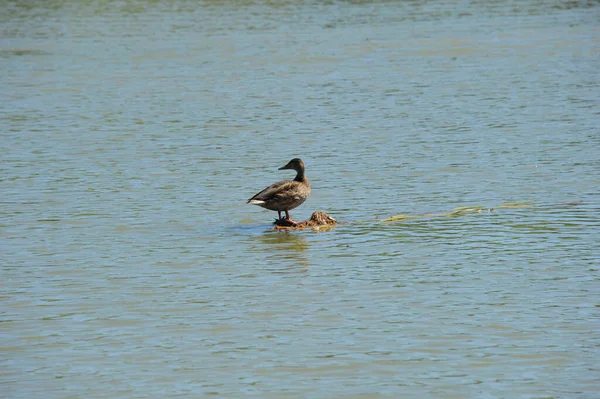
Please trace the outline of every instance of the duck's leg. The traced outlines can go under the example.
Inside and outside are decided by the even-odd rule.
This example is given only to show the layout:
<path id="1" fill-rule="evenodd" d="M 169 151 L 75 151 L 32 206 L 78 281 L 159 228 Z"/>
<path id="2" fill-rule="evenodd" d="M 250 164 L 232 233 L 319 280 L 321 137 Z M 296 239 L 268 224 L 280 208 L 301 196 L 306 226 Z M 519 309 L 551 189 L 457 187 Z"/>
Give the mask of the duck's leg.
<path id="1" fill-rule="evenodd" d="M 281 220 L 282 219 L 281 212 L 282 211 L 278 211 L 278 219 Z"/>
<path id="2" fill-rule="evenodd" d="M 288 211 L 286 210 L 285 212 L 286 216 L 286 220 L 293 225 L 296 225 L 297 223 L 296 221 L 292 220 L 290 216 Z"/>

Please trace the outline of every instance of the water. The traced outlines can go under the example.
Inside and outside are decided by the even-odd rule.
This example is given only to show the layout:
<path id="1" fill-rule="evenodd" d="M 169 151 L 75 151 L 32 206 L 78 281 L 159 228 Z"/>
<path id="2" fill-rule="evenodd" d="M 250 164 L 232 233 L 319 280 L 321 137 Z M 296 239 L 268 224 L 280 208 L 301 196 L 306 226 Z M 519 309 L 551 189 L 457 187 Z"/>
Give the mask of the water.
<path id="1" fill-rule="evenodd" d="M 1 160 L 2 320 L 1 397 L 14 398 L 258 397 L 263 398 L 597 398 L 599 390 L 599 202 L 598 23 L 600 6 L 594 1 L 401 2 L 199 2 L 169 1 L 12 2 L 1 6 L 2 144 Z M 300 220 L 321 209 L 342 222 L 329 232 L 304 231 L 281 233 L 268 230 L 276 213 L 244 204 L 246 199 L 268 184 L 294 175 L 277 169 L 295 156 L 304 158 L 314 194 L 291 215 Z M 482 207 L 482 212 L 453 217 L 441 216 L 461 207 Z M 387 224 L 380 220 L 400 214 L 416 217 Z M 524 207 L 500 207 L 515 201 Z"/>

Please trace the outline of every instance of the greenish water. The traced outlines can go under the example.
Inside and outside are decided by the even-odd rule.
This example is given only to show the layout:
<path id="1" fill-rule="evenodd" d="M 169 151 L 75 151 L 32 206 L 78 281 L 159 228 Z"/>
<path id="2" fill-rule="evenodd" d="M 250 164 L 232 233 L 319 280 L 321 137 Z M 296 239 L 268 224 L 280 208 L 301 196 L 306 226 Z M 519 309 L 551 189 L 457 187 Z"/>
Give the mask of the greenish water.
<path id="1" fill-rule="evenodd" d="M 1 128 L 0 225 L 2 286 L 0 379 L 2 398 L 169 398 L 173 397 L 352 398 L 595 398 L 600 391 L 599 356 L 600 175 L 598 2 L 337 1 L 333 2 L 177 1 L 4 2 L 0 7 Z M 342 223 L 328 232 L 301 231 L 284 233 L 269 231 L 276 213 L 245 204 L 246 199 L 267 185 L 294 175 L 277 169 L 295 156 L 304 159 L 314 194 L 291 214 L 298 221 L 321 209 Z M 392 222 L 381 221 L 395 215 L 415 216 Z M 518 201 L 526 207 L 501 207 Z"/>

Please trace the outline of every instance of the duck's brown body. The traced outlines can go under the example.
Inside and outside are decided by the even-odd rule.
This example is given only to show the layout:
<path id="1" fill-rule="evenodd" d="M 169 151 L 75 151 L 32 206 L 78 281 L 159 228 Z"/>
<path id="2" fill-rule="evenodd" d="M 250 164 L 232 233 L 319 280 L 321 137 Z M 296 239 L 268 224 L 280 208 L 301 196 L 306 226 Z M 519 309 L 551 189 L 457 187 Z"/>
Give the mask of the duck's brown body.
<path id="1" fill-rule="evenodd" d="M 264 208 L 278 212 L 279 219 L 282 219 L 281 212 L 285 212 L 286 219 L 290 220 L 289 211 L 299 206 L 307 199 L 311 192 L 310 184 L 304 173 L 305 169 L 303 161 L 299 158 L 295 158 L 279 170 L 290 169 L 296 170 L 297 174 L 294 180 L 284 181 L 276 183 L 264 189 L 248 200 L 248 203 L 260 206 Z"/>

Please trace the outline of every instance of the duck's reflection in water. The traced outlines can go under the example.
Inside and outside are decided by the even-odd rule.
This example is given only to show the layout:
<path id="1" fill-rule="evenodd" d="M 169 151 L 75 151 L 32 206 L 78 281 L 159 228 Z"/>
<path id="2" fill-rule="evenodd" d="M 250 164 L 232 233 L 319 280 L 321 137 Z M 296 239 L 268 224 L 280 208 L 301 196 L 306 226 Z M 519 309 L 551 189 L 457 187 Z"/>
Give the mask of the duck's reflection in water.
<path id="1" fill-rule="evenodd" d="M 298 271 L 299 266 L 303 270 L 310 265 L 306 252 L 309 248 L 309 242 L 301 235 L 293 232 L 281 231 L 272 231 L 255 237 L 260 244 L 261 249 L 265 254 L 269 254 L 268 256 L 270 260 L 280 261 L 277 270 L 282 271 L 291 269 Z"/>

